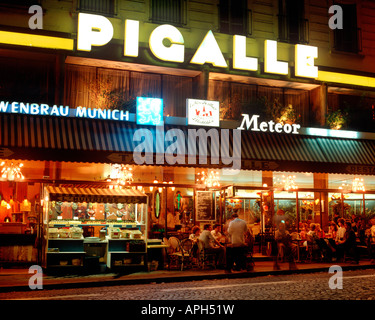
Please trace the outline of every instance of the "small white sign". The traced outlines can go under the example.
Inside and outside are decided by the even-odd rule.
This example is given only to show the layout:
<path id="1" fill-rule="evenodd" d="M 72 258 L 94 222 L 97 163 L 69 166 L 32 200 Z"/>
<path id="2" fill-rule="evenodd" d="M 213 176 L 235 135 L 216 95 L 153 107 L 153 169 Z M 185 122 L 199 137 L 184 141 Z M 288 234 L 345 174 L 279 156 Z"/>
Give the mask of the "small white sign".
<path id="1" fill-rule="evenodd" d="M 194 99 L 187 99 L 187 124 L 190 125 L 206 126 L 215 127 L 220 127 L 220 110 L 219 101 L 200 100 Z"/>
<path id="2" fill-rule="evenodd" d="M 90 217 L 90 220 L 95 220 L 95 217 Z"/>
<path id="3" fill-rule="evenodd" d="M 62 216 L 57 216 L 57 220 L 62 220 Z"/>

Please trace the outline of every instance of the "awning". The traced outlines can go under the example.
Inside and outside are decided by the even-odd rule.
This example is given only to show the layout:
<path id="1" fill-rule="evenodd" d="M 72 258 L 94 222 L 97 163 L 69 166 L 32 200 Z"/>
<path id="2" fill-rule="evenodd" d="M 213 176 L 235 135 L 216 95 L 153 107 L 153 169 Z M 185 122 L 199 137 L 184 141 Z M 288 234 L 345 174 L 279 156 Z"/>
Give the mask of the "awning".
<path id="1" fill-rule="evenodd" d="M 163 163 L 158 163 L 156 159 L 158 150 L 167 150 L 172 142 L 165 140 L 160 143 L 160 139 L 156 139 L 157 129 L 154 127 L 138 126 L 133 122 L 126 122 L 92 119 L 61 117 L 20 115 L 0 113 L 0 158 L 8 159 L 102 163 L 122 163 L 135 164 L 133 151 L 140 141 L 132 141 L 137 129 L 147 129 L 152 135 L 152 139 L 144 139 L 143 142 L 151 152 L 152 160 L 149 164 L 171 166 L 165 158 Z M 340 173 L 375 175 L 375 140 L 351 139 L 328 137 L 320 137 L 305 135 L 267 133 L 241 130 L 241 169 L 250 170 L 257 170 L 305 172 Z M 207 164 L 202 163 L 199 159 L 200 151 L 200 143 L 189 138 L 189 129 L 203 129 L 206 133 L 212 128 L 206 128 L 166 125 L 163 129 L 164 135 L 171 129 L 178 129 L 184 139 L 185 163 L 177 162 L 177 166 L 221 168 L 233 166 L 221 157 L 221 143 L 213 143 L 209 137 L 207 143 Z M 193 164 L 187 160 L 194 144 L 196 148 L 196 160 Z M 230 155 L 233 150 L 233 133 L 230 129 L 229 142 Z M 215 161 L 214 154 L 220 154 L 219 162 Z"/>
<path id="2" fill-rule="evenodd" d="M 314 137 L 306 135 L 289 135 L 285 134 L 257 133 L 249 131 L 243 131 L 241 136 L 242 144 L 242 156 L 243 162 L 242 167 L 248 169 L 254 169 L 303 172 L 344 173 L 371 175 L 375 175 L 375 140 L 348 139 L 344 139 L 324 137 Z"/>
<path id="3" fill-rule="evenodd" d="M 82 202 L 105 203 L 147 203 L 147 196 L 139 190 L 127 189 L 117 189 L 99 188 L 78 188 L 60 187 L 48 186 L 46 191 L 48 192 L 49 200 L 52 201 Z"/>

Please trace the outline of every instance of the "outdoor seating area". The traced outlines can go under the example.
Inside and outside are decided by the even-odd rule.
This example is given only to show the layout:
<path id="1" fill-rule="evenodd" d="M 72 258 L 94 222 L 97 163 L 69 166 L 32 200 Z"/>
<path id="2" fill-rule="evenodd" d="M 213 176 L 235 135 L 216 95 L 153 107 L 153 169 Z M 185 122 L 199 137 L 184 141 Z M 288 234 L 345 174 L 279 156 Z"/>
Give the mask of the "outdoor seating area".
<path id="1" fill-rule="evenodd" d="M 370 259 L 375 263 L 374 257 L 375 239 L 375 219 L 370 219 L 368 225 L 359 225 L 356 223 L 357 219 L 354 215 L 352 219 L 336 219 L 337 223 L 334 221 L 329 222 L 328 232 L 324 232 L 319 223 L 301 223 L 300 226 L 301 231 L 298 233 L 294 231 L 290 233 L 292 245 L 296 247 L 295 260 L 302 263 L 321 262 L 348 262 L 358 263 L 359 260 L 365 258 Z M 277 259 L 284 260 L 284 246 L 278 246 Z"/>
<path id="2" fill-rule="evenodd" d="M 375 265 L 375 219 L 370 220 L 368 226 L 363 232 L 356 227 L 353 217 L 353 221 L 341 219 L 329 222 L 327 233 L 323 231 L 319 223 L 300 223 L 300 232 L 285 230 L 290 240 L 289 244 L 272 239 L 268 236 L 267 241 L 275 250 L 262 250 L 262 246 L 268 246 L 266 241 L 261 244 L 254 241 L 262 236 L 254 237 L 249 231 L 246 236 L 246 247 L 241 247 L 244 251 L 232 250 L 230 241 L 224 236 L 219 240 L 225 252 L 226 264 L 229 256 L 231 261 L 239 255 L 243 255 L 246 262 L 246 267 L 237 269 L 252 271 L 256 265 L 256 260 L 253 256 L 273 259 L 280 263 L 290 261 L 288 252 L 292 252 L 293 258 L 296 263 L 308 264 L 341 262 L 358 264 L 361 259 L 370 260 Z M 200 232 L 196 232 L 190 238 L 180 239 L 173 236 L 164 239 L 164 244 L 169 245 L 166 249 L 166 265 L 168 270 L 200 270 L 217 269 L 220 263 L 218 259 L 218 251 L 206 250 L 204 242 L 199 237 Z M 234 268 L 238 267 L 238 262 L 234 262 Z M 214 247 L 219 249 L 218 244 Z"/>

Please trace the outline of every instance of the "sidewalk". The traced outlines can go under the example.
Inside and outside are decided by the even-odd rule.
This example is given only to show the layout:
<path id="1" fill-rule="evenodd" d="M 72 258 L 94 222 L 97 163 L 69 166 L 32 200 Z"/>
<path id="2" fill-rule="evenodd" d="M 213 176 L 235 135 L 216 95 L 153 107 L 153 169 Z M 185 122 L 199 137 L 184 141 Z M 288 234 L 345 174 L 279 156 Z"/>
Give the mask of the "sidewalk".
<path id="1" fill-rule="evenodd" d="M 146 284 L 150 283 L 175 282 L 214 279 L 222 279 L 248 277 L 254 277 L 274 275 L 320 272 L 328 272 L 329 268 L 337 263 L 325 263 L 321 262 L 313 263 L 297 263 L 298 270 L 289 270 L 289 263 L 280 263 L 281 270 L 273 271 L 273 263 L 270 259 L 265 259 L 254 257 L 255 264 L 254 271 L 248 272 L 243 271 L 227 273 L 223 270 L 201 270 L 197 269 L 180 271 L 173 270 L 160 270 L 148 272 L 141 272 L 126 274 L 107 273 L 86 275 L 64 275 L 60 276 L 44 275 L 43 280 L 43 289 L 61 289 L 85 287 L 95 287 L 117 285 Z M 28 283 L 32 275 L 28 273 L 28 268 L 13 268 L 11 269 L 0 269 L 0 292 L 25 291 L 30 290 Z M 370 265 L 370 260 L 365 259 L 356 264 L 348 262 L 338 264 L 345 270 L 374 269 L 375 265 Z"/>

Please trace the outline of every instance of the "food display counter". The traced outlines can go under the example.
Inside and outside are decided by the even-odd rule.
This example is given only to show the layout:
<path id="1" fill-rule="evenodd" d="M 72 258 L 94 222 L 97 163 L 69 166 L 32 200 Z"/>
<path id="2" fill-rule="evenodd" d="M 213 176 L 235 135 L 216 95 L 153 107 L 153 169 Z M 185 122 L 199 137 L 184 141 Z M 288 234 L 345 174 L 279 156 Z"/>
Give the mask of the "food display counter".
<path id="1" fill-rule="evenodd" d="M 138 190 L 128 189 L 107 189 L 46 187 L 45 192 L 45 202 L 43 208 L 43 228 L 44 238 L 43 267 L 48 269 L 55 268 L 87 268 L 91 270 L 105 270 L 106 268 L 115 269 L 127 267 L 146 267 L 147 243 L 147 214 L 148 196 Z"/>

